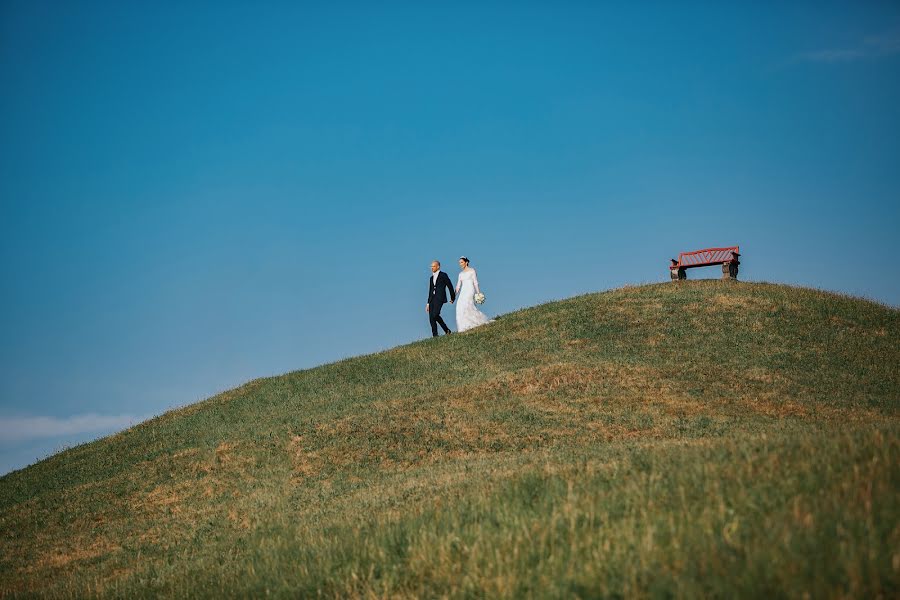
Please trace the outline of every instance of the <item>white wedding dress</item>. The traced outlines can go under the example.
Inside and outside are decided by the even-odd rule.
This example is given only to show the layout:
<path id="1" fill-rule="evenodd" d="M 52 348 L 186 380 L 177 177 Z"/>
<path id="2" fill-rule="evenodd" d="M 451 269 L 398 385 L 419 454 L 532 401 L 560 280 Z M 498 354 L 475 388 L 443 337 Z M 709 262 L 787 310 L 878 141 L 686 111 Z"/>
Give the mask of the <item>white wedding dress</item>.
<path id="1" fill-rule="evenodd" d="M 479 290 L 477 275 L 474 269 L 470 268 L 460 272 L 456 289 L 457 296 L 456 303 L 456 319 L 458 332 L 462 332 L 493 321 L 475 307 L 474 296 Z"/>

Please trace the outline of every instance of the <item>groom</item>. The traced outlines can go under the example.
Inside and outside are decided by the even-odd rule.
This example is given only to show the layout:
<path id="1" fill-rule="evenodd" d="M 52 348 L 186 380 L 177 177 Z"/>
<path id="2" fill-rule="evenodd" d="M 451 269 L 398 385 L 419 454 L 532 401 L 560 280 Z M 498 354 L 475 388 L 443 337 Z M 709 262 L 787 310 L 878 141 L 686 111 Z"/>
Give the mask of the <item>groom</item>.
<path id="1" fill-rule="evenodd" d="M 425 310 L 429 313 L 429 318 L 431 326 L 433 337 L 438 337 L 437 325 L 439 324 L 446 334 L 451 334 L 450 330 L 441 317 L 440 312 L 443 305 L 447 301 L 445 289 L 449 289 L 450 295 L 450 303 L 455 302 L 455 292 L 448 275 L 440 270 L 440 261 L 432 261 L 431 266 L 432 275 L 429 278 L 429 287 L 428 298 Z"/>

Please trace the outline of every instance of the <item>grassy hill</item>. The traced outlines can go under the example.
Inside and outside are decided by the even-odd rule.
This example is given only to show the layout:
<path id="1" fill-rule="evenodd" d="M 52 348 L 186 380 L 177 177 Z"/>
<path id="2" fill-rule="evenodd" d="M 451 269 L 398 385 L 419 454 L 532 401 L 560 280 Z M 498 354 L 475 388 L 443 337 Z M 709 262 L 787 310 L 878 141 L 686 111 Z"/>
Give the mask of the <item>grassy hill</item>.
<path id="1" fill-rule="evenodd" d="M 618 289 L 522 310 L 472 332 L 259 380 L 0 478 L 0 594 L 60 597 L 242 596 L 490 597 L 723 596 L 898 597 L 900 586 L 900 311 L 863 300 L 776 285 L 699 281 Z"/>

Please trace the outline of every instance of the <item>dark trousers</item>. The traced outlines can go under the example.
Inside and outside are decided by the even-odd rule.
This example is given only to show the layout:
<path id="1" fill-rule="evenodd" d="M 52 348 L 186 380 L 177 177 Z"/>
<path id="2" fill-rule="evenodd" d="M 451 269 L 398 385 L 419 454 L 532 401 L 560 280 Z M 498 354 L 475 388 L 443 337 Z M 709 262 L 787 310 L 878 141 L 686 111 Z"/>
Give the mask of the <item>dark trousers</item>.
<path id="1" fill-rule="evenodd" d="M 433 336 L 438 336 L 437 327 L 439 323 L 445 333 L 450 333 L 450 329 L 445 323 L 440 315 L 440 313 L 443 303 L 435 303 L 430 305 L 429 318 Z"/>

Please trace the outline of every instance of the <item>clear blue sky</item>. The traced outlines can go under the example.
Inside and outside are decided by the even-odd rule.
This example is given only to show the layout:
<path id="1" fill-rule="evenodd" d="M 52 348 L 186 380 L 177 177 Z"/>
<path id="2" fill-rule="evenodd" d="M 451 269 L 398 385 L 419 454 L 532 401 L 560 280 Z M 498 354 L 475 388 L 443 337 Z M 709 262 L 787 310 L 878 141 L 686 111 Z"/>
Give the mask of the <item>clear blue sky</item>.
<path id="1" fill-rule="evenodd" d="M 470 255 L 494 314 L 579 293 L 668 278 L 666 261 L 681 250 L 740 243 L 743 253 L 742 278 L 816 286 L 900 304 L 900 280 L 896 275 L 900 202 L 900 6 L 896 2 L 706 3 L 355 3 L 27 2 L 0 4 L 0 327 L 0 473 L 27 464 L 63 445 L 77 442 L 260 376 L 276 374 L 419 339 L 430 334 L 424 307 L 429 261 L 439 258 L 455 281 L 457 255 Z"/>

